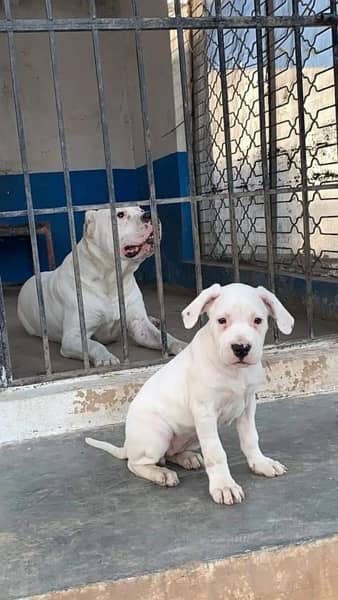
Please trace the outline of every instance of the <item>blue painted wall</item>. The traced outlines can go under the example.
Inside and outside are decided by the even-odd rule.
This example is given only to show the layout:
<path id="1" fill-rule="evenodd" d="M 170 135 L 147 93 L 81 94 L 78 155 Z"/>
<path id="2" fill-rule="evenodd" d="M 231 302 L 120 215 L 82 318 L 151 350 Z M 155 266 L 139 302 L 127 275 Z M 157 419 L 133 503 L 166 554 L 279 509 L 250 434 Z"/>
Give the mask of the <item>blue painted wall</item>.
<path id="1" fill-rule="evenodd" d="M 182 268 L 182 261 L 192 260 L 193 256 L 191 225 L 190 205 L 185 203 L 165 206 L 159 206 L 158 212 L 162 225 L 162 240 L 161 249 L 163 276 L 164 282 L 176 283 L 173 274 L 175 270 Z M 187 158 L 186 153 L 181 152 L 172 154 L 158 160 L 154 161 L 154 171 L 156 194 L 159 199 L 164 198 L 186 197 L 189 193 Z M 146 167 L 142 166 L 137 171 L 138 198 L 144 200 L 149 198 L 149 193 Z M 154 262 L 147 261 L 139 271 L 138 280 L 145 282 L 155 281 L 155 271 Z"/>
<path id="2" fill-rule="evenodd" d="M 163 274 L 166 281 L 172 280 L 172 274 L 181 262 L 192 258 L 190 208 L 187 204 L 160 207 L 159 212 L 163 227 L 162 255 L 163 259 Z M 28 239 L 18 238 L 11 239 L 1 238 L 0 243 L 0 272 L 4 283 L 21 283 L 31 276 L 33 271 L 30 243 Z M 156 193 L 159 198 L 184 196 L 188 194 L 187 159 L 184 152 L 169 155 L 154 162 Z M 106 203 L 108 198 L 105 170 L 92 170 L 71 172 L 71 182 L 74 205 Z M 66 204 L 63 174 L 59 173 L 33 173 L 30 178 L 31 183 L 34 208 L 46 208 L 59 207 Z M 146 166 L 135 169 L 118 169 L 113 171 L 117 201 L 144 200 L 149 197 Z M 25 209 L 24 183 L 22 175 L 2 175 L 0 179 L 0 210 L 8 211 Z M 63 214 L 41 216 L 36 220 L 51 222 L 57 266 L 70 250 L 70 242 L 67 215 Z M 139 279 L 145 282 L 153 282 L 155 277 L 154 260 L 150 259 L 140 268 Z M 47 257 L 43 239 L 38 239 L 41 270 L 47 270 Z M 75 213 L 77 239 L 81 238 L 83 223 L 83 213 Z M 24 218 L 5 219 L 5 223 L 26 223 Z"/>
<path id="3" fill-rule="evenodd" d="M 28 239 L 20 238 L 0 238 L 0 271 L 4 283 L 21 283 L 31 276 L 33 271 L 30 243 Z M 76 171 L 71 173 L 71 183 L 74 205 L 102 203 L 107 202 L 107 188 L 105 170 L 94 170 L 92 171 Z M 30 176 L 34 208 L 47 208 L 64 206 L 66 202 L 63 177 L 62 172 L 56 173 L 37 173 Z M 7 175 L 0 177 L 0 209 L 6 211 L 26 209 L 23 175 Z M 59 265 L 70 250 L 70 241 L 67 214 L 62 214 L 37 216 L 36 221 L 47 221 L 51 224 L 57 265 Z M 136 197 L 136 183 L 135 170 L 114 170 L 114 179 L 116 183 L 117 200 L 122 201 Z M 39 237 L 38 243 L 42 271 L 48 267 L 44 239 Z M 83 225 L 83 213 L 75 213 L 75 220 L 78 240 L 80 239 Z M 25 218 L 4 219 L 4 223 L 15 224 L 28 223 Z"/>

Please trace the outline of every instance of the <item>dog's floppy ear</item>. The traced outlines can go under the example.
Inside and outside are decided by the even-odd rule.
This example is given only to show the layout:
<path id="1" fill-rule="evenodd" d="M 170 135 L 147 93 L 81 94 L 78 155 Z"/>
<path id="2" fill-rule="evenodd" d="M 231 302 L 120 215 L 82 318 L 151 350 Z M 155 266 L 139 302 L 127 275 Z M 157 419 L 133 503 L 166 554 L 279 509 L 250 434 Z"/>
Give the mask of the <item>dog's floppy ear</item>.
<path id="1" fill-rule="evenodd" d="M 269 291 L 265 288 L 260 285 L 257 290 L 260 297 L 266 306 L 268 310 L 269 315 L 274 319 L 275 319 L 279 330 L 284 334 L 289 334 L 292 332 L 294 324 L 294 319 L 290 313 L 286 309 L 273 293 Z"/>
<path id="2" fill-rule="evenodd" d="M 205 312 L 210 303 L 214 300 L 219 296 L 221 292 L 221 288 L 220 284 L 214 284 L 201 292 L 182 312 L 182 316 L 185 328 L 190 329 L 195 325 L 200 315 Z"/>
<path id="3" fill-rule="evenodd" d="M 84 236 L 87 238 L 92 238 L 95 230 L 96 224 L 96 212 L 98 211 L 92 210 L 88 210 L 85 214 L 84 232 Z"/>

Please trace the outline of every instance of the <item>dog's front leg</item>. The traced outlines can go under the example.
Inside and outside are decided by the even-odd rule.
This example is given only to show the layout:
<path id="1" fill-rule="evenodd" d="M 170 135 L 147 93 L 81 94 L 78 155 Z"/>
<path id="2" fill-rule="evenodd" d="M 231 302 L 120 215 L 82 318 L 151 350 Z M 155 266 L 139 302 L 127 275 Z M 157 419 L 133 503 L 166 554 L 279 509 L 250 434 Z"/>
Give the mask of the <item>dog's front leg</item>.
<path id="1" fill-rule="evenodd" d="M 83 359 L 83 353 L 82 342 L 79 323 L 77 315 L 68 315 L 64 322 L 61 349 L 61 355 L 68 358 Z M 89 319 L 86 323 L 86 328 L 89 359 L 94 366 L 112 366 L 117 364 L 120 362 L 118 358 L 107 350 L 105 346 L 91 338 L 97 328 L 97 324 L 92 323 Z"/>
<path id="2" fill-rule="evenodd" d="M 255 423 L 256 403 L 256 396 L 252 392 L 247 399 L 246 407 L 242 414 L 237 420 L 237 429 L 239 436 L 241 449 L 247 460 L 250 469 L 256 474 L 271 477 L 283 475 L 288 470 L 285 466 L 279 462 L 265 456 L 262 452 L 259 446 L 259 439 Z"/>
<path id="3" fill-rule="evenodd" d="M 130 336 L 137 344 L 147 348 L 159 350 L 162 346 L 161 339 L 161 332 L 150 320 L 147 315 L 131 319 L 128 321 L 128 329 Z M 185 348 L 186 343 L 175 338 L 171 335 L 167 333 L 168 350 L 169 354 L 175 355 Z"/>
<path id="4" fill-rule="evenodd" d="M 229 505 L 241 502 L 244 497 L 244 493 L 242 489 L 234 480 L 231 475 L 229 468 L 226 454 L 219 437 L 217 423 L 217 416 L 204 413 L 195 414 L 195 425 L 200 444 L 209 481 L 209 491 L 213 499 L 216 503 Z"/>

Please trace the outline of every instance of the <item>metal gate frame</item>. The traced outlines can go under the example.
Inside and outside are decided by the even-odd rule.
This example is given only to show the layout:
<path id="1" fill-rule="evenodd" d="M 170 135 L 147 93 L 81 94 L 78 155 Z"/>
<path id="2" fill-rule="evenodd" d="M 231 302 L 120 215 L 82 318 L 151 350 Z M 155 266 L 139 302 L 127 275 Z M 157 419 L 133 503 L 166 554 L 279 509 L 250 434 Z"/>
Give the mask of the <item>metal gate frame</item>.
<path id="1" fill-rule="evenodd" d="M 239 268 L 251 267 L 260 272 L 268 272 L 269 283 L 281 275 L 304 276 L 306 286 L 307 336 L 313 337 L 313 309 L 312 280 L 319 274 L 320 281 L 337 282 L 338 262 L 336 258 L 326 260 L 324 245 L 311 249 L 311 234 L 338 236 L 338 230 L 322 228 L 321 220 L 332 218 L 337 225 L 338 213 L 323 209 L 320 215 L 311 216 L 311 205 L 317 193 L 320 200 L 327 200 L 328 194 L 320 196 L 321 191 L 338 189 L 338 160 L 338 109 L 337 26 L 321 26 L 307 35 L 305 23 L 318 8 L 323 22 L 337 15 L 337 5 L 335 1 L 301 0 L 297 2 L 290 0 L 236 1 L 192 0 L 193 16 L 219 16 L 226 14 L 228 22 L 243 18 L 231 16 L 242 11 L 250 14 L 253 5 L 257 21 L 275 23 L 270 27 L 257 27 L 254 35 L 247 36 L 249 28 L 238 32 L 238 28 L 217 30 L 197 30 L 192 37 L 192 51 L 196 65 L 192 83 L 195 117 L 194 130 L 198 192 L 206 196 L 200 204 L 202 261 L 232 265 L 234 276 L 239 278 Z M 278 240 L 278 223 L 284 223 L 278 211 L 280 197 L 284 203 L 302 204 L 302 217 L 293 222 L 291 210 L 285 220 L 289 225 L 288 234 L 300 227 L 298 249 L 288 261 L 277 250 L 287 251 L 289 247 L 284 230 L 284 244 Z M 286 156 L 299 175 L 299 184 L 279 183 L 277 175 L 283 175 L 283 167 L 278 166 L 279 145 L 284 143 Z M 315 150 L 307 147 L 308 132 L 317 127 L 317 131 L 330 131 L 333 138 L 325 144 L 321 142 Z M 309 178 L 310 162 L 327 169 L 329 184 L 324 180 L 320 186 Z M 325 66 L 316 67 L 312 76 L 306 72 L 309 57 L 325 53 Z M 276 16 L 293 4 L 290 11 L 303 25 L 287 28 L 281 26 L 289 20 Z M 278 111 L 291 101 L 298 108 L 289 115 Z M 228 189 L 228 201 L 214 202 L 214 197 L 224 189 Z M 320 122 L 320 112 L 329 109 L 332 121 Z M 327 147 L 331 157 L 324 160 L 319 154 L 319 146 L 324 151 Z M 338 256 L 332 241 L 327 252 L 333 256 Z M 313 102 L 313 89 L 318 93 L 318 105 Z M 243 165 L 247 165 L 252 172 L 245 177 Z M 323 34 L 324 40 L 316 49 L 316 42 Z M 280 64 L 283 55 L 288 66 Z M 254 118 L 256 124 L 250 126 L 250 117 Z M 242 251 L 247 246 L 249 258 Z M 262 241 L 254 240 L 259 232 Z M 257 203 L 261 210 L 252 210 Z M 324 83 L 319 77 L 328 76 Z M 282 77 L 290 73 L 289 79 Z M 247 111 L 241 109 L 242 102 Z M 278 130 L 285 122 L 287 126 Z"/>
<path id="2" fill-rule="evenodd" d="M 213 29 L 217 31 L 222 82 L 222 98 L 225 122 L 227 118 L 227 88 L 223 38 L 223 30 L 247 28 L 256 30 L 262 160 L 263 164 L 263 190 L 241 195 L 264 195 L 268 260 L 268 278 L 270 290 L 275 291 L 275 270 L 271 226 L 271 198 L 277 191 L 271 186 L 268 167 L 263 82 L 262 47 L 262 33 L 277 27 L 293 28 L 296 43 L 297 65 L 297 85 L 299 97 L 299 115 L 301 120 L 302 106 L 301 54 L 299 43 L 300 27 L 331 27 L 336 42 L 338 21 L 335 3 L 331 0 L 331 12 L 307 16 L 299 16 L 299 0 L 293 0 L 293 14 L 286 16 L 268 16 L 261 14 L 260 0 L 255 0 L 255 16 L 222 17 L 221 0 L 216 0 L 216 15 L 204 17 L 182 16 L 180 0 L 175 0 L 175 17 L 140 17 L 139 0 L 132 0 L 132 18 L 97 18 L 95 0 L 89 0 L 89 18 L 53 18 L 52 0 L 45 0 L 46 19 L 13 19 L 10 0 L 4 0 L 5 19 L 0 19 L 0 32 L 7 34 L 12 84 L 22 169 L 27 209 L 14 211 L 0 211 L 0 217 L 28 217 L 40 315 L 45 372 L 42 376 L 14 380 L 11 368 L 3 296 L 0 281 L 0 329 L 1 337 L 0 354 L 2 365 L 2 385 L 17 385 L 103 371 L 89 367 L 88 346 L 79 265 L 76 246 L 74 212 L 96 208 L 110 208 L 115 254 L 123 346 L 123 360 L 118 369 L 150 364 L 146 363 L 130 363 L 121 267 L 118 249 L 118 239 L 114 185 L 99 37 L 99 31 L 132 31 L 135 35 L 136 51 L 147 170 L 150 198 L 139 205 L 150 205 L 154 229 L 156 280 L 160 312 L 162 347 L 162 360 L 168 360 L 167 336 L 157 211 L 159 204 L 189 203 L 191 208 L 196 286 L 197 294 L 202 288 L 202 274 L 198 214 L 198 203 L 205 197 L 196 193 L 195 164 L 193 150 L 193 124 L 190 106 L 184 31 Z M 109 199 L 109 204 L 73 206 L 62 101 L 55 38 L 55 33 L 64 31 L 90 31 L 92 36 Z M 48 32 L 59 137 L 67 205 L 52 209 L 34 209 L 33 205 L 21 101 L 21 95 L 16 66 L 15 34 L 24 32 Z M 160 199 L 156 198 L 150 130 L 148 97 L 144 63 L 142 31 L 176 30 L 177 34 L 183 105 L 190 193 L 188 197 Z M 64 373 L 52 373 L 38 250 L 35 218 L 43 215 L 67 212 L 71 241 L 83 353 L 83 369 Z M 294 189 L 302 194 L 305 246 L 306 304 L 309 337 L 313 337 L 313 299 L 307 193 L 310 189 L 304 177 L 300 186 Z M 232 238 L 232 261 L 235 281 L 239 281 L 239 265 L 234 208 L 234 197 L 239 194 L 233 190 L 231 159 L 231 151 L 227 158 L 228 192 L 214 195 L 214 200 L 221 199 L 229 202 Z M 306 170 L 305 141 L 301 139 L 302 161 Z M 225 145 L 230 149 L 229 130 L 225 128 Z M 338 51 L 336 47 L 335 62 L 336 75 L 338 71 Z M 129 206 L 119 202 L 118 207 Z"/>

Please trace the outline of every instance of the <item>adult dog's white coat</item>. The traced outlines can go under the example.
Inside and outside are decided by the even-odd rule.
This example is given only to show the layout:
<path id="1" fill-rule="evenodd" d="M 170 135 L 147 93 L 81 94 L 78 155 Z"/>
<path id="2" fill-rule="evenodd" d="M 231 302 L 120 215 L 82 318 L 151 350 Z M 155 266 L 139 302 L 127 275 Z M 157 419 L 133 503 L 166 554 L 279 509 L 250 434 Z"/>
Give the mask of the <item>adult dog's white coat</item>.
<path id="1" fill-rule="evenodd" d="M 269 477 L 285 474 L 286 468 L 281 463 L 265 456 L 260 450 L 255 422 L 255 392 L 264 380 L 264 372 L 261 362 L 264 340 L 268 325 L 268 317 L 272 316 L 283 333 L 288 334 L 292 331 L 294 319 L 271 292 L 262 287 L 255 288 L 241 284 L 233 284 L 222 287 L 215 283 L 199 295 L 182 313 L 186 328 L 193 327 L 201 313 L 207 312 L 209 320 L 182 353 L 154 374 L 141 389 L 131 404 L 127 415 L 125 444 L 123 448 L 88 438 L 88 444 L 107 451 L 116 457 L 128 459 L 128 468 L 137 475 L 161 485 L 174 486 L 179 482 L 176 472 L 163 466 L 168 461 L 189 469 L 198 468 L 204 464 L 209 478 L 209 491 L 215 502 L 229 504 L 240 502 L 244 496 L 242 488 L 232 478 L 225 453 L 218 434 L 218 424 L 222 422 L 229 423 L 235 419 L 242 449 L 251 471 Z M 193 451 L 200 446 L 203 456 Z"/>
<path id="2" fill-rule="evenodd" d="M 117 287 L 111 222 L 109 209 L 87 211 L 85 218 L 84 234 L 77 246 L 81 278 L 88 343 L 89 358 L 95 366 L 112 365 L 119 362 L 118 358 L 109 352 L 103 344 L 108 344 L 116 340 L 120 333 L 120 318 Z M 139 206 L 117 209 L 117 217 L 128 332 L 131 338 L 138 344 L 148 348 L 161 349 L 161 335 L 159 330 L 147 315 L 142 295 L 134 276 L 135 272 L 143 261 L 153 254 L 153 230 L 149 213 L 145 213 Z M 48 338 L 53 341 L 61 342 L 61 354 L 66 357 L 79 359 L 83 357 L 72 255 L 71 252 L 55 271 L 41 273 L 47 322 Z M 35 275 L 25 283 L 20 292 L 18 300 L 18 317 L 24 327 L 30 335 L 41 336 L 40 314 L 37 298 Z M 170 354 L 176 354 L 186 345 L 168 334 L 168 349 Z"/>

